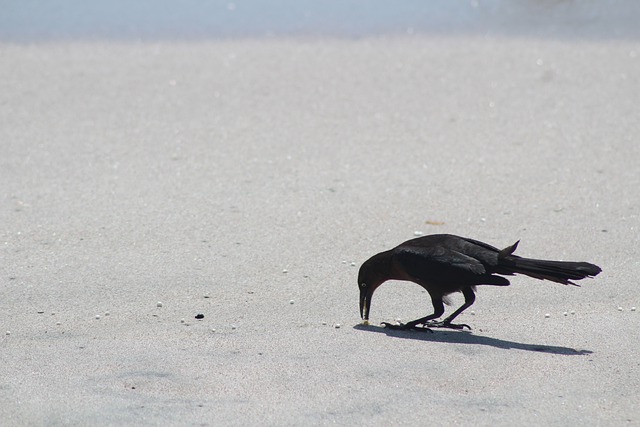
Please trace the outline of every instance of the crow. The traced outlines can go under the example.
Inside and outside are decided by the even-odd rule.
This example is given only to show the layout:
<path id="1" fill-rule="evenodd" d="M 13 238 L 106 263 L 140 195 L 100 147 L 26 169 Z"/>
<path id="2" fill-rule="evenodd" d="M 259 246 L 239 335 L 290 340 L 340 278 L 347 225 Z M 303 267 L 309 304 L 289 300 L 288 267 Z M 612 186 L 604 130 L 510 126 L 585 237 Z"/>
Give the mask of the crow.
<path id="1" fill-rule="evenodd" d="M 358 284 L 360 292 L 360 316 L 368 324 L 373 293 L 381 284 L 389 280 L 412 281 L 423 287 L 430 294 L 434 313 L 404 324 L 381 323 L 387 328 L 400 329 L 429 330 L 430 326 L 455 329 L 471 328 L 465 324 L 453 324 L 452 321 L 475 302 L 475 287 L 479 285 L 508 286 L 510 282 L 504 276 L 519 274 L 542 280 L 547 280 L 567 285 L 579 286 L 572 282 L 597 275 L 602 271 L 600 267 L 586 262 L 551 261 L 525 258 L 513 254 L 518 246 L 519 241 L 501 250 L 486 243 L 471 239 L 448 234 L 435 234 L 409 240 L 392 249 L 376 254 L 363 263 L 358 273 Z M 460 291 L 465 299 L 464 304 L 443 320 L 437 321 L 444 313 L 445 296 Z"/>

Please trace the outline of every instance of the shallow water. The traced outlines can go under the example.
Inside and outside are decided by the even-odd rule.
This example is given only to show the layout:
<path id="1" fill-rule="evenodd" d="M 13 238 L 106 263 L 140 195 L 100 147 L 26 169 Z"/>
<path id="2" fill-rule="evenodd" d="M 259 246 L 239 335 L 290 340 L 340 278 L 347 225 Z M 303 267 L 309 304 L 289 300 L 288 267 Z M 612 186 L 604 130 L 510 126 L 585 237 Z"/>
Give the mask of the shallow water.
<path id="1" fill-rule="evenodd" d="M 274 1 L 252 0 L 233 1 L 169 0 L 98 0 L 88 2 L 84 0 L 0 0 L 0 41 L 38 41 L 74 39 L 145 40 L 206 39 L 225 37 L 306 36 L 356 37 L 395 34 L 461 34 L 612 39 L 616 38 L 635 39 L 640 35 L 640 2 L 633 0 L 471 0 L 462 1 L 440 0 L 405 0 L 392 2 L 384 0 L 278 0 Z"/>

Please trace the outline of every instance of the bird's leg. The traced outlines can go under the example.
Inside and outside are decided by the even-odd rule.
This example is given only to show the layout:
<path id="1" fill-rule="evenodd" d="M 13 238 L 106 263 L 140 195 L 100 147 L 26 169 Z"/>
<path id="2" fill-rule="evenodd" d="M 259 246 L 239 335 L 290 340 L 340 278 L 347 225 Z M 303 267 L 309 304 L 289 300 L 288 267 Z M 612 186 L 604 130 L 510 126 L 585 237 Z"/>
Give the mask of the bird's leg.
<path id="1" fill-rule="evenodd" d="M 383 322 L 382 324 L 385 328 L 401 330 L 407 330 L 428 331 L 432 332 L 429 328 L 430 324 L 426 323 L 441 316 L 444 312 L 444 306 L 443 301 L 441 296 L 432 296 L 432 304 L 434 308 L 434 313 L 425 317 L 417 319 L 407 323 L 403 324 L 394 325 L 387 322 Z M 428 327 L 418 327 L 418 325 L 423 324 Z"/>
<path id="2" fill-rule="evenodd" d="M 448 317 L 441 321 L 434 321 L 427 324 L 428 327 L 435 327 L 457 329 L 464 329 L 465 327 L 471 330 L 470 326 L 466 324 L 452 324 L 451 321 L 475 302 L 475 293 L 471 287 L 467 287 L 462 290 L 462 292 L 465 298 L 464 304 Z"/>

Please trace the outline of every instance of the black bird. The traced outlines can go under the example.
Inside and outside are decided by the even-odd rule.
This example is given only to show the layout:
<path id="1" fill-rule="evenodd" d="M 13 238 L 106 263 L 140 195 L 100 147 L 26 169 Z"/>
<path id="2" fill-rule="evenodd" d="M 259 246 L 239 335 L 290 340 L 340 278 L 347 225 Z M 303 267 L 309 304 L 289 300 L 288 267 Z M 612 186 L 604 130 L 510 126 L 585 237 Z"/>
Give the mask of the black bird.
<path id="1" fill-rule="evenodd" d="M 360 293 L 360 310 L 361 318 L 368 322 L 372 297 L 375 290 L 383 283 L 388 280 L 412 281 L 423 287 L 431 296 L 434 313 L 404 324 L 394 325 L 384 322 L 383 326 L 395 329 L 409 329 L 426 330 L 430 327 L 442 327 L 456 329 L 471 328 L 467 325 L 451 323 L 457 316 L 475 302 L 475 286 L 480 285 L 506 286 L 510 284 L 509 280 L 499 275 L 523 274 L 537 279 L 578 286 L 571 281 L 596 276 L 602 269 L 592 263 L 553 261 L 523 258 L 513 254 L 519 242 L 501 250 L 488 244 L 475 240 L 447 234 L 436 234 L 417 238 L 407 241 L 392 249 L 375 255 L 363 263 L 359 271 L 358 282 Z M 463 305 L 442 321 L 433 320 L 443 316 L 445 296 L 459 291 L 464 295 L 465 301 Z M 416 326 L 422 324 L 428 327 L 422 328 Z"/>

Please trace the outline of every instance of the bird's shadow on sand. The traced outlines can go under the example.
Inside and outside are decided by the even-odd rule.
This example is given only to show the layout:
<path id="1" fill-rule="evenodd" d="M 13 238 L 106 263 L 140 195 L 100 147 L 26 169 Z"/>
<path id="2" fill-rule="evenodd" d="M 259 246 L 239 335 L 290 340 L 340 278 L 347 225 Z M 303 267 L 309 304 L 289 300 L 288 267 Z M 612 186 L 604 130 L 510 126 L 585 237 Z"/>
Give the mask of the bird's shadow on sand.
<path id="1" fill-rule="evenodd" d="M 468 331 L 462 331 L 432 328 L 433 333 L 426 331 L 399 330 L 386 328 L 381 326 L 357 324 L 354 329 L 380 333 L 384 333 L 389 336 L 398 338 L 419 340 L 423 341 L 458 344 L 485 345 L 508 350 L 511 349 L 531 351 L 553 354 L 566 355 L 586 355 L 594 353 L 589 350 L 577 350 L 572 348 L 559 346 L 552 346 L 537 344 L 528 344 L 494 338 L 475 334 Z"/>

